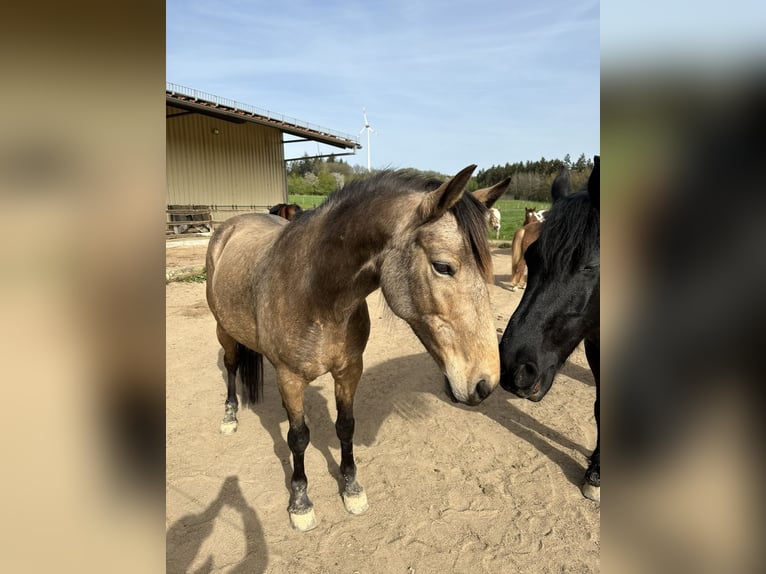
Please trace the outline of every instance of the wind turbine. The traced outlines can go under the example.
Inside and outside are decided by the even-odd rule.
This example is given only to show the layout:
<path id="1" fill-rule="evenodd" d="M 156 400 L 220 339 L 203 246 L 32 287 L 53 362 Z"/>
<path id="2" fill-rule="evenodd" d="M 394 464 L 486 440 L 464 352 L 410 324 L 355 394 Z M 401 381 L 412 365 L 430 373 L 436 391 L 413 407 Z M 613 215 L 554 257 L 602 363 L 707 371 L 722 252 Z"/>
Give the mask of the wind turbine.
<path id="1" fill-rule="evenodd" d="M 371 171 L 370 150 L 370 133 L 378 133 L 373 129 L 372 129 L 368 121 L 366 114 L 366 108 L 363 107 L 364 126 L 359 132 L 359 136 L 361 136 L 362 132 L 367 131 L 367 168 L 369 173 Z"/>

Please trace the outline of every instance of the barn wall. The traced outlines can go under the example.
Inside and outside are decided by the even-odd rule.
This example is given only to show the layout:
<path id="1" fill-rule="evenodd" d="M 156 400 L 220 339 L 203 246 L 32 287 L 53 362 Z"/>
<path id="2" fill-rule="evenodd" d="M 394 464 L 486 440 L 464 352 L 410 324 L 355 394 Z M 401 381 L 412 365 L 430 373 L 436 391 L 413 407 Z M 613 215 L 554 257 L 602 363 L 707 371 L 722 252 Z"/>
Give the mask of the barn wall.
<path id="1" fill-rule="evenodd" d="M 175 205 L 206 205 L 221 206 L 213 214 L 213 219 L 222 220 L 241 212 L 254 210 L 249 206 L 256 206 L 256 211 L 265 211 L 268 207 L 286 201 L 287 187 L 281 132 L 276 129 L 251 123 L 237 124 L 198 114 L 187 114 L 179 117 L 167 119 L 166 142 L 167 203 Z M 176 113 L 180 110 L 168 107 L 168 114 Z M 242 207 L 234 212 L 229 206 L 233 205 Z M 214 134 L 213 129 L 218 129 L 219 135 Z"/>

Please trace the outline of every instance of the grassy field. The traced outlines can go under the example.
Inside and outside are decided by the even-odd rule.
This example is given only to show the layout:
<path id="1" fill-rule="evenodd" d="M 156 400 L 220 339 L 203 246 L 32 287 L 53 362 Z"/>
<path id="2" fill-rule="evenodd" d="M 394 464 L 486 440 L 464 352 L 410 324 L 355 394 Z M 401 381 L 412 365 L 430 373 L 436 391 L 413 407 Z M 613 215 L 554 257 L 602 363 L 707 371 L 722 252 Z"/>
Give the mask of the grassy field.
<path id="1" fill-rule="evenodd" d="M 501 226 L 500 239 L 503 240 L 511 241 L 515 232 L 521 225 L 523 220 L 525 207 L 533 207 L 537 209 L 546 209 L 550 207 L 550 203 L 519 200 L 505 199 L 501 199 L 494 205 L 501 211 Z M 288 198 L 291 203 L 296 203 L 304 209 L 311 209 L 316 207 L 323 202 L 325 196 L 311 195 L 293 195 Z M 491 239 L 495 239 L 493 232 L 487 234 Z"/>

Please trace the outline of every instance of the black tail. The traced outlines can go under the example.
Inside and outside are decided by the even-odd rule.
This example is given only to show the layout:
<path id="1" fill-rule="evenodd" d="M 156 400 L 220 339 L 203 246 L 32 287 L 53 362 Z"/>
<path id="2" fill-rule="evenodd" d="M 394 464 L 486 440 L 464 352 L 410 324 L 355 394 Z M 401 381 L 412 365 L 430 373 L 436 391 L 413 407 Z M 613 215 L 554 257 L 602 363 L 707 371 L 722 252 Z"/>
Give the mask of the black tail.
<path id="1" fill-rule="evenodd" d="M 263 399 L 263 356 L 260 354 L 238 343 L 237 351 L 239 362 L 239 370 L 242 382 L 243 393 L 242 398 L 243 405 L 258 403 Z"/>

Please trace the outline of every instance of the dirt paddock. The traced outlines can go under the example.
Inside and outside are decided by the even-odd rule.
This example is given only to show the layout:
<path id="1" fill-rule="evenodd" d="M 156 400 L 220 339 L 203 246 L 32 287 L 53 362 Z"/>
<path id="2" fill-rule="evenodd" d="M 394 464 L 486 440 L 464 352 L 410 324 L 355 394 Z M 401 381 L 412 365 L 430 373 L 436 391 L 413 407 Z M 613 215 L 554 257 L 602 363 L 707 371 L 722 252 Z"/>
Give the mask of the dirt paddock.
<path id="1" fill-rule="evenodd" d="M 498 389 L 476 408 L 452 404 L 443 393 L 440 371 L 406 324 L 388 312 L 378 290 L 368 298 L 372 324 L 362 379 L 355 401 L 355 450 L 359 480 L 366 490 L 371 509 L 359 517 L 345 513 L 338 486 L 340 451 L 334 428 L 335 411 L 332 379 L 328 374 L 312 383 L 306 393 L 306 409 L 312 444 L 306 452 L 306 472 L 319 526 L 306 534 L 291 529 L 286 509 L 291 461 L 286 441 L 287 423 L 270 364 L 266 363 L 264 402 L 251 409 L 240 409 L 238 433 L 225 437 L 219 433 L 225 395 L 225 372 L 212 318 L 205 300 L 203 283 L 173 283 L 166 287 L 167 357 L 167 476 L 166 521 L 168 573 L 480 573 L 576 573 L 599 572 L 600 505 L 582 497 L 578 487 L 597 437 L 593 409 L 596 389 L 581 346 L 577 349 L 559 374 L 544 401 L 534 404 Z M 509 291 L 511 250 L 494 248 L 495 280 L 490 290 L 499 337 L 522 294 Z M 204 263 L 205 245 L 167 248 L 167 269 Z"/>

